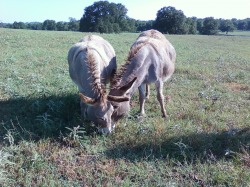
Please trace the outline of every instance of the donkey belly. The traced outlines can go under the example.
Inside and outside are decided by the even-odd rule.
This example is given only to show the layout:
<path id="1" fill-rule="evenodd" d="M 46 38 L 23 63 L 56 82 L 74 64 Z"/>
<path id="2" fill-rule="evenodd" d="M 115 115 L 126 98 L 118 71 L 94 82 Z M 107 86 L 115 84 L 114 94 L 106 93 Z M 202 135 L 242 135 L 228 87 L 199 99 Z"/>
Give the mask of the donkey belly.
<path id="1" fill-rule="evenodd" d="M 151 64 L 146 72 L 144 69 L 145 74 L 143 75 L 145 76 L 141 76 L 145 79 L 141 82 L 144 84 L 150 84 L 155 82 L 156 80 L 157 82 L 158 77 L 155 66 L 154 64 Z M 141 72 L 143 72 L 142 70 Z"/>

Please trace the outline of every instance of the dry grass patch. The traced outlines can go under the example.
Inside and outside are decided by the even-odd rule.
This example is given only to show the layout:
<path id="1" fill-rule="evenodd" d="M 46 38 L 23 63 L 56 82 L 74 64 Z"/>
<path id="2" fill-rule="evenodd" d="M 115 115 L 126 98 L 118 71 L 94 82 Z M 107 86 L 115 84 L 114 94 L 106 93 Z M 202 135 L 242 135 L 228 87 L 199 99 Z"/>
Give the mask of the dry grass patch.
<path id="1" fill-rule="evenodd" d="M 229 82 L 231 83 L 226 83 L 226 86 L 230 88 L 231 90 L 236 92 L 245 91 L 250 93 L 250 90 L 248 85 L 238 83 L 234 82 Z"/>

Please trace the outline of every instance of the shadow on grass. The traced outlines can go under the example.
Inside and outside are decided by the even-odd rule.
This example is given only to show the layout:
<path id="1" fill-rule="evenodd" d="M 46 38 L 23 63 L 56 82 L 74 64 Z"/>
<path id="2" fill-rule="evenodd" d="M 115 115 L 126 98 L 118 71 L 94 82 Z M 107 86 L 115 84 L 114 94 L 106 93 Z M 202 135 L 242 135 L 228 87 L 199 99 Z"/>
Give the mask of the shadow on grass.
<path id="1" fill-rule="evenodd" d="M 229 37 L 227 36 L 232 37 L 230 36 L 236 37 L 234 36 L 240 37 L 244 37 L 242 38 L 246 37 L 249 38 L 250 36 L 250 34 L 246 35 L 238 33 L 239 34 L 235 34 L 232 32 L 228 33 L 227 34 L 225 33 L 220 33 L 216 35 L 221 36 Z"/>
<path id="2" fill-rule="evenodd" d="M 63 96 L 42 96 L 39 98 L 20 98 L 12 99 L 5 101 L 0 101 L 0 139 L 4 138 L 8 132 L 12 133 L 12 136 L 15 136 L 15 143 L 17 139 L 33 140 L 38 140 L 42 138 L 58 138 L 62 132 L 63 134 L 67 129 L 64 127 L 69 127 L 69 128 L 80 125 L 81 121 L 80 116 L 80 111 L 79 100 L 78 95 L 67 95 Z"/>
<path id="3" fill-rule="evenodd" d="M 181 162 L 185 161 L 192 162 L 196 160 L 203 161 L 208 160 L 215 160 L 223 158 L 232 158 L 235 154 L 235 152 L 241 152 L 244 148 L 250 155 L 250 126 L 242 129 L 233 129 L 229 131 L 218 133 L 196 133 L 179 136 L 175 136 L 171 138 L 166 138 L 162 137 L 154 139 L 155 138 L 151 137 L 142 141 L 133 143 L 129 141 L 121 144 L 117 145 L 111 149 L 108 149 L 105 153 L 108 158 L 119 159 L 126 159 L 130 161 L 150 160 L 161 159 L 173 159 Z M 250 158 L 248 160 L 250 163 Z"/>

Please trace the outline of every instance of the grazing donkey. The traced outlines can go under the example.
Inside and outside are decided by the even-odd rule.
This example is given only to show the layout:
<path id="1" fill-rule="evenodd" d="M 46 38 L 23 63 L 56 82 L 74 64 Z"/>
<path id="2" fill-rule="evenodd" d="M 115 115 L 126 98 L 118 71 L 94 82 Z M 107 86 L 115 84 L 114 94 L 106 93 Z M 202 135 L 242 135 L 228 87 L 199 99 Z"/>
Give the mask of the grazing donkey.
<path id="1" fill-rule="evenodd" d="M 145 114 L 144 107 L 145 100 L 149 97 L 149 84 L 154 82 L 156 87 L 157 93 L 157 98 L 160 104 L 163 118 L 168 117 L 164 106 L 163 85 L 166 80 L 170 78 L 174 71 L 175 67 L 176 53 L 174 48 L 164 35 L 158 31 L 154 30 L 149 30 L 142 33 L 137 39 L 131 48 L 126 62 L 116 74 L 114 78 L 111 82 L 111 89 L 108 97 L 113 101 L 112 104 L 115 110 L 112 116 L 112 120 L 116 121 L 129 111 L 130 109 L 129 101 L 123 102 L 116 102 L 116 98 L 118 95 L 120 99 L 121 96 L 131 98 L 138 87 L 139 90 L 140 112 L 141 116 Z"/>
<path id="2" fill-rule="evenodd" d="M 105 86 L 110 80 L 113 76 L 117 68 L 115 51 L 111 45 L 105 40 L 99 36 L 91 35 L 87 36 L 71 47 L 68 53 L 69 74 L 74 83 L 77 85 L 80 93 L 80 98 L 81 114 L 84 118 L 94 122 L 97 126 L 100 132 L 105 133 L 109 133 L 114 125 L 111 120 L 111 116 L 114 110 L 112 105 L 107 99 Z M 121 100 L 124 101 L 128 100 L 128 98 Z"/>

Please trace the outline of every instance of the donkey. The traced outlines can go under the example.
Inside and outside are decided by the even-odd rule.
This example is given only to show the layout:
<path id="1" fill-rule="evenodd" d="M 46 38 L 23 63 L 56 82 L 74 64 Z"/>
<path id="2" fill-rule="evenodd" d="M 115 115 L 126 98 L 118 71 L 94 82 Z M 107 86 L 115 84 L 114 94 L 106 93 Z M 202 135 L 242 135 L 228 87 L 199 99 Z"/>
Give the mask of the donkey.
<path id="1" fill-rule="evenodd" d="M 166 110 L 164 105 L 163 86 L 164 82 L 168 80 L 173 73 L 175 68 L 176 54 L 175 50 L 171 43 L 167 40 L 163 34 L 158 31 L 154 30 L 148 30 L 139 35 L 139 36 L 133 45 L 132 45 L 126 62 L 115 75 L 111 82 L 111 88 L 108 97 L 112 100 L 112 104 L 115 110 L 112 116 L 112 120 L 116 121 L 126 114 L 130 109 L 129 101 L 121 102 L 116 102 L 116 97 L 122 98 L 121 97 L 130 98 L 135 92 L 138 87 L 139 92 L 140 110 L 140 115 L 145 115 L 144 105 L 145 101 L 149 96 L 149 84 L 154 82 L 156 87 L 157 93 L 157 98 L 159 102 L 161 107 L 162 117 L 166 118 L 167 116 Z"/>
<path id="2" fill-rule="evenodd" d="M 106 89 L 105 86 L 115 74 L 117 66 L 116 61 L 116 57 L 115 52 L 112 46 L 105 40 L 101 37 L 96 35 L 89 35 L 84 38 L 70 48 L 68 55 L 69 72 L 70 76 L 73 81 L 78 87 L 80 98 L 81 113 L 82 117 L 91 121 L 96 124 L 100 132 L 105 133 L 110 133 L 114 125 L 111 119 L 111 116 L 114 111 L 114 109 L 110 102 L 107 99 Z M 124 98 L 120 101 L 128 101 L 128 98 Z"/>

